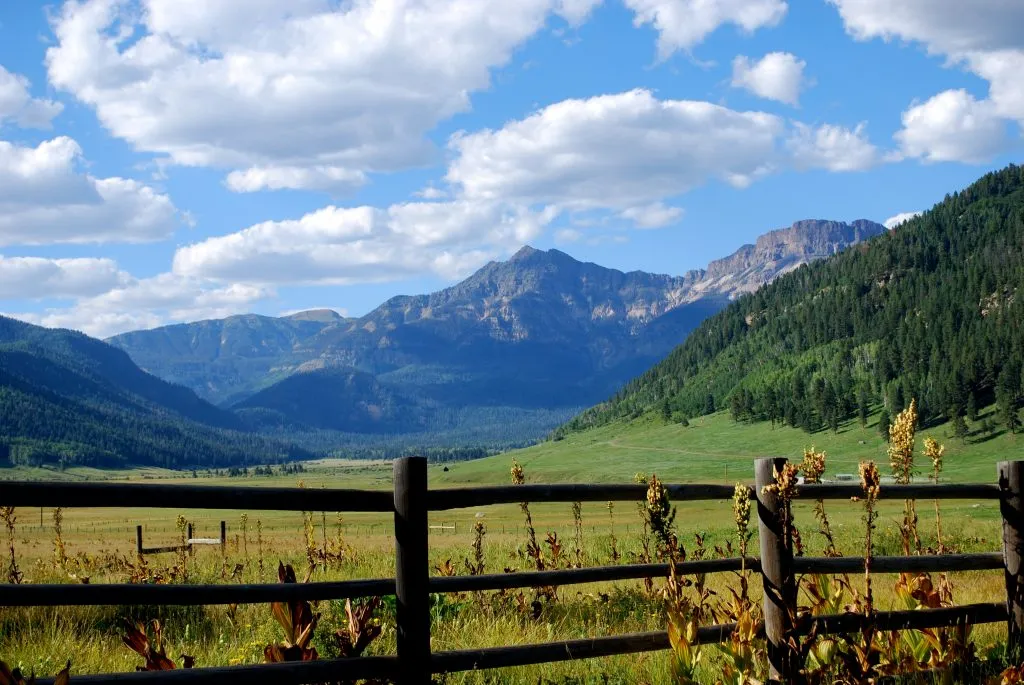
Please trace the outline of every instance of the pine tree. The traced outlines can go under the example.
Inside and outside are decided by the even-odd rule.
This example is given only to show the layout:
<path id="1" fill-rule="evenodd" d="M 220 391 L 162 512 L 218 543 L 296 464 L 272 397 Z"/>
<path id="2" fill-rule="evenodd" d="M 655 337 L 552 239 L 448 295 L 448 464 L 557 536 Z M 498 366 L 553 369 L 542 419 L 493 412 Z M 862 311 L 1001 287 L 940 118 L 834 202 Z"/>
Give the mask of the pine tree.
<path id="1" fill-rule="evenodd" d="M 863 386 L 860 386 L 858 393 L 858 417 L 861 427 L 863 428 L 867 426 L 869 415 L 869 398 L 867 389 Z"/>
<path id="2" fill-rule="evenodd" d="M 966 417 L 972 422 L 977 421 L 978 413 L 977 401 L 974 393 L 970 391 L 966 405 Z"/>
<path id="3" fill-rule="evenodd" d="M 665 398 L 661 404 L 660 411 L 662 420 L 666 423 L 669 423 L 671 420 L 672 410 L 668 398 Z"/>
<path id="4" fill-rule="evenodd" d="M 708 393 L 705 400 L 703 411 L 703 415 L 708 415 L 716 412 L 714 394 Z"/>
<path id="5" fill-rule="evenodd" d="M 889 438 L 890 418 L 888 411 L 883 409 L 879 416 L 878 425 L 878 430 L 881 437 L 888 443 Z"/>
<path id="6" fill-rule="evenodd" d="M 952 423 L 953 435 L 965 443 L 969 432 L 968 427 L 963 416 L 957 414 L 954 418 Z"/>

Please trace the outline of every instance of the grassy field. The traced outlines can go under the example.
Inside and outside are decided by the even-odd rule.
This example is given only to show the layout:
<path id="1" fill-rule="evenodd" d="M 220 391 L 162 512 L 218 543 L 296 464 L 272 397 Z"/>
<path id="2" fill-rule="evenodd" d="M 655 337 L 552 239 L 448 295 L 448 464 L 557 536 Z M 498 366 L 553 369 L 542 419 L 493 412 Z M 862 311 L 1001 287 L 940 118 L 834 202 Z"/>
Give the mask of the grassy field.
<path id="1" fill-rule="evenodd" d="M 754 457 L 781 455 L 797 460 L 811 443 L 829 454 L 828 474 L 856 473 L 859 461 L 873 458 L 887 472 L 885 446 L 874 427 L 843 426 L 840 432 L 812 435 L 786 428 L 734 423 L 722 413 L 684 427 L 649 420 L 630 425 L 614 425 L 505 455 L 429 468 L 431 488 L 507 483 L 513 456 L 524 466 L 528 482 L 631 482 L 635 473 L 654 473 L 667 482 L 751 482 Z M 77 673 L 130 670 L 141 661 L 119 643 L 124 619 L 161 618 L 166 624 L 170 655 L 194 654 L 201 666 L 260 662 L 263 646 L 281 637 L 265 606 L 240 607 L 164 608 L 0 609 L 0 658 L 45 673 L 56 672 L 54 666 L 71 657 Z M 196 525 L 195 535 L 216 538 L 220 519 L 228 524 L 227 559 L 215 548 L 199 550 L 191 563 L 190 581 L 221 582 L 221 568 L 243 567 L 230 582 L 270 582 L 280 559 L 305 569 L 304 521 L 300 513 L 246 512 L 247 530 L 242 534 L 241 512 L 110 508 L 65 510 L 62 536 L 69 554 L 83 561 L 75 574 L 91 576 L 91 582 L 125 582 L 125 569 L 113 559 L 134 559 L 135 525 L 143 524 L 146 546 L 172 544 L 178 537 L 174 519 L 180 514 Z M 472 597 L 442 599 L 435 608 L 435 650 L 522 643 L 665 628 L 661 606 L 633 583 L 565 588 L 537 621 L 516 610 L 508 597 L 488 599 L 486 610 Z M 391 464 L 326 460 L 308 463 L 303 474 L 237 477 L 200 477 L 155 469 L 127 471 L 16 469 L 0 470 L 0 478 L 118 479 L 247 486 L 277 486 L 390 488 Z M 432 517 L 431 562 L 439 567 L 449 560 L 463 573 L 463 560 L 470 558 L 474 523 L 484 521 L 486 570 L 528 569 L 522 514 L 516 504 L 440 513 Z M 315 544 L 341 539 L 347 548 L 345 560 L 316 571 L 313 580 L 392 576 L 393 570 L 392 523 L 386 515 L 313 513 Z M 659 653 L 545 666 L 540 682 L 535 668 L 453 676 L 448 682 L 582 683 L 607 675 L 610 682 L 667 682 L 669 656 Z M 610 563 L 612 533 L 625 563 L 639 554 L 641 523 L 635 504 L 618 502 L 611 517 L 605 504 L 583 504 L 583 562 L 587 565 Z M 1024 458 L 1024 437 L 1003 434 L 981 442 L 949 440 L 944 425 L 918 435 L 934 435 L 947 444 L 944 479 L 993 482 L 997 460 Z M 68 573 L 54 569 L 52 511 L 19 509 L 15 539 L 17 560 L 28 582 L 66 582 Z M 945 540 L 964 551 L 994 551 L 1000 548 L 999 516 L 995 503 L 947 502 L 942 509 Z M 680 539 L 692 551 L 694 533 L 704 533 L 709 548 L 732 539 L 730 502 L 676 502 Z M 852 503 L 834 502 L 829 509 L 842 553 L 856 555 L 862 551 L 862 508 Z M 539 537 L 555 531 L 571 557 L 575 546 L 570 504 L 533 504 L 531 508 Z M 1003 578 L 997 571 L 955 575 L 956 602 L 997 601 L 1003 597 Z M 896 532 L 900 503 L 882 503 L 875 554 L 900 553 Z M 325 602 L 318 608 L 324 615 L 317 639 L 321 653 L 331 655 L 330 633 L 344 621 L 341 603 Z M 822 542 L 807 505 L 799 504 L 795 513 L 810 555 L 822 554 Z M 383 636 L 371 646 L 371 654 L 394 651 L 391 607 L 385 603 Z M 934 518 L 930 502 L 919 506 L 924 544 L 935 545 Z M 980 644 L 998 643 L 1006 630 L 993 626 L 976 632 Z M 885 580 L 879 593 L 879 610 L 898 606 Z M 173 553 L 150 557 L 154 568 L 174 565 Z M 714 576 L 712 586 L 725 593 L 736 577 Z"/>

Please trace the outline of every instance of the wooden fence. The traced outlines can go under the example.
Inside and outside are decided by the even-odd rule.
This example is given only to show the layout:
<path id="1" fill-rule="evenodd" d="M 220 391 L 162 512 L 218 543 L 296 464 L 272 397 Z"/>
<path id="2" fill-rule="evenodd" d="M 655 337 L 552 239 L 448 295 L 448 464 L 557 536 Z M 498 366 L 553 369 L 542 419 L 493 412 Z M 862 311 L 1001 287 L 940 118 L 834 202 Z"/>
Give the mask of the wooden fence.
<path id="1" fill-rule="evenodd" d="M 195 545 L 220 545 L 222 555 L 226 553 L 227 535 L 226 521 L 221 520 L 220 525 L 220 538 L 194 538 L 193 533 L 193 523 L 188 523 L 184 544 L 153 547 L 143 547 L 143 534 L 144 528 L 141 524 L 136 526 L 136 553 L 139 555 L 185 551 L 193 555 Z"/>
<path id="2" fill-rule="evenodd" d="M 381 595 L 396 595 L 397 654 L 390 656 L 74 677 L 74 683 L 294 684 L 372 678 L 395 680 L 402 685 L 430 683 L 432 674 L 527 665 L 669 649 L 667 632 L 659 631 L 505 647 L 431 652 L 430 594 L 639 579 L 668 575 L 668 564 L 638 564 L 472 576 L 430 577 L 428 559 L 428 512 L 519 502 L 638 501 L 646 496 L 645 485 L 530 485 L 428 490 L 426 459 L 412 456 L 394 461 L 394 492 L 339 489 L 261 488 L 148 484 L 0 482 L 0 505 L 16 506 L 201 508 L 248 510 L 393 512 L 395 534 L 396 578 L 351 581 L 244 585 L 36 584 L 0 586 L 0 606 L 119 605 L 185 605 L 255 603 L 295 599 L 334 600 Z M 874 613 L 870 619 L 878 631 L 918 629 L 1007 621 L 1009 654 L 1019 662 L 1024 642 L 1024 571 L 1021 566 L 1024 537 L 1024 461 L 1000 463 L 997 484 L 890 485 L 880 488 L 879 499 L 953 499 L 998 500 L 1003 522 L 1003 551 L 995 553 L 871 558 L 873 572 L 930 572 L 1004 569 L 1007 595 L 1000 601 L 946 608 Z M 783 505 L 763 490 L 785 459 L 760 459 L 755 462 L 755 480 L 761 557 L 745 559 L 745 567 L 761 574 L 764 587 L 764 627 L 772 678 L 792 683 L 798 665 L 789 661 L 784 639 L 793 633 L 815 629 L 818 635 L 858 631 L 866 619 L 858 614 L 815 616 L 795 627 L 790 621 L 795 612 L 797 574 L 855 572 L 865 569 L 860 557 L 821 558 L 793 557 L 782 536 Z M 731 500 L 734 486 L 711 484 L 667 485 L 672 501 Z M 799 487 L 800 499 L 847 499 L 864 494 L 857 484 L 809 484 Z M 742 560 L 730 558 L 676 563 L 679 575 L 738 571 Z M 700 627 L 695 642 L 703 644 L 728 641 L 734 624 Z"/>

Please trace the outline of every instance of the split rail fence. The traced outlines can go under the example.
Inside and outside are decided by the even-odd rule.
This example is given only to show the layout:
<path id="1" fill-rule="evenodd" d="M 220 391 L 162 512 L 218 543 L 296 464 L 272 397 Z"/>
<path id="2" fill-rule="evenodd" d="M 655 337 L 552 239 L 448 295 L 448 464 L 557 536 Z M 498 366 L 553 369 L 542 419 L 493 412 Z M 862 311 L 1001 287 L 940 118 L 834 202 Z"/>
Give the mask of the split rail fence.
<path id="1" fill-rule="evenodd" d="M 91 584 L 0 585 L 0 606 L 125 605 L 199 605 L 304 600 L 335 600 L 383 595 L 396 596 L 397 654 L 389 656 L 73 677 L 75 683 L 297 684 L 378 678 L 409 685 L 428 683 L 433 674 L 528 665 L 670 649 L 667 631 L 658 631 L 525 645 L 431 652 L 430 594 L 450 593 L 641 579 L 668 575 L 668 564 L 633 564 L 557 570 L 431 578 L 428 560 L 428 512 L 521 502 L 638 501 L 645 497 L 646 485 L 551 484 L 428 490 L 426 459 L 409 457 L 395 460 L 393 491 L 93 483 L 0 482 L 0 505 L 27 507 L 132 507 L 299 511 L 393 512 L 394 517 L 396 578 L 290 584 L 200 585 Z M 998 501 L 1003 523 L 1002 552 L 927 556 L 883 556 L 870 559 L 873 573 L 1004 570 L 1007 595 L 1000 601 L 944 608 L 874 613 L 870 621 L 881 631 L 946 627 L 961 624 L 1008 622 L 1008 653 L 1019 660 L 1024 653 L 1024 461 L 1000 462 L 996 484 L 917 484 L 882 486 L 879 499 L 957 499 Z M 863 557 L 818 558 L 793 556 L 783 537 L 784 506 L 763 489 L 786 459 L 756 459 L 753 495 L 757 500 L 760 558 L 688 561 L 676 564 L 679 575 L 738 571 L 742 565 L 761 575 L 764 587 L 764 629 L 772 678 L 789 683 L 798 666 L 788 660 L 784 637 L 814 627 L 819 635 L 860 630 L 866 618 L 855 613 L 812 617 L 807 624 L 793 626 L 798 574 L 863 572 Z M 735 488 L 718 484 L 667 485 L 671 501 L 730 500 Z M 799 499 L 849 499 L 864 494 L 858 484 L 804 484 L 799 489 Z M 696 642 L 704 644 L 728 641 L 734 624 L 700 627 Z"/>

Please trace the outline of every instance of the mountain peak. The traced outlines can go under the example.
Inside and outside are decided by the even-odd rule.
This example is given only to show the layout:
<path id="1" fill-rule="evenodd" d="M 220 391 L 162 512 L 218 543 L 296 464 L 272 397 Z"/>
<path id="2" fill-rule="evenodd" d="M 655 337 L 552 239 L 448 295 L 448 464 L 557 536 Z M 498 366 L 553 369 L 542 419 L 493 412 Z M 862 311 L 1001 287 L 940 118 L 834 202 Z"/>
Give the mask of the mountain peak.
<path id="1" fill-rule="evenodd" d="M 524 245 L 511 257 L 510 257 L 508 261 L 519 261 L 527 259 L 535 255 L 544 253 L 543 252 L 529 245 Z"/>
<path id="2" fill-rule="evenodd" d="M 281 318 L 297 321 L 311 321 L 323 323 L 331 323 L 342 320 L 344 317 L 334 310 L 325 308 L 298 311 Z"/>

